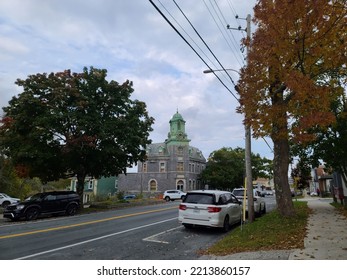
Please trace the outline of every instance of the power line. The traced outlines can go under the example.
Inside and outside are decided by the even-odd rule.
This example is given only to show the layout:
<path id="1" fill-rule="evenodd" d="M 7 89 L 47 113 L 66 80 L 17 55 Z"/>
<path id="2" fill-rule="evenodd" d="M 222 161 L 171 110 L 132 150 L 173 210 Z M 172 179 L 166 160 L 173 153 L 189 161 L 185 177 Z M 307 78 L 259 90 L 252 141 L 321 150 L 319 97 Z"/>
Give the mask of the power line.
<path id="1" fill-rule="evenodd" d="M 165 10 L 171 17 L 176 23 L 190 39 L 194 44 L 206 57 L 215 68 L 217 68 L 217 67 L 214 63 L 204 51 L 194 40 L 183 27 L 175 18 L 162 3 L 160 0 L 158 0 L 158 1 Z"/>
<path id="2" fill-rule="evenodd" d="M 155 3 L 151 0 L 148 1 L 154 6 L 154 7 L 158 12 L 165 20 L 174 30 L 184 41 L 194 52 L 204 63 L 210 70 L 213 70 L 206 62 L 201 56 L 186 39 L 176 28 L 170 21 L 162 12 Z M 225 84 L 219 77 L 219 76 L 214 73 L 215 76 L 234 98 L 239 102 L 239 100 L 236 96 Z"/>
<path id="3" fill-rule="evenodd" d="M 225 84 L 215 72 L 206 62 L 201 56 L 187 40 L 176 28 L 170 21 L 155 4 L 152 0 L 149 0 L 149 1 L 164 19 L 184 41 L 194 52 L 215 76 L 219 81 L 228 91 L 238 102 L 240 102 L 239 100 L 233 92 Z M 234 81 L 232 79 L 225 68 L 223 66 L 208 46 L 205 41 L 196 30 L 189 20 L 174 0 L 173 0 L 176 5 L 196 32 L 199 37 L 204 43 L 205 45 L 210 51 L 219 63 L 223 70 L 229 77 L 233 84 L 235 85 Z M 178 23 L 174 18 L 167 10 L 160 1 L 161 0 L 158 0 L 160 3 L 175 21 L 177 23 Z M 270 149 L 272 152 L 272 149 L 264 137 L 262 137 L 262 138 Z M 186 32 L 182 27 L 180 24 L 179 25 L 183 30 L 196 45 L 197 45 L 194 41 Z M 207 56 L 204 52 L 205 56 Z M 201 50 L 200 46 L 199 49 Z"/>
<path id="4" fill-rule="evenodd" d="M 236 53 L 237 53 L 241 50 L 238 47 L 238 43 L 234 35 L 230 32 L 226 32 L 227 36 L 228 36 L 229 40 L 233 46 L 233 48 L 230 45 L 228 41 L 225 37 L 224 32 L 221 30 L 216 21 L 210 10 L 204 0 L 205 5 L 209 11 L 216 24 L 223 36 L 231 50 L 234 55 L 236 59 L 239 63 L 241 67 L 244 65 L 244 61 L 240 62 L 239 57 L 236 56 Z M 212 7 L 220 22 L 222 26 L 223 27 L 227 26 L 228 23 L 216 0 L 213 0 L 217 8 L 217 10 L 214 7 L 213 3 L 212 5 L 212 0 L 209 0 Z M 220 18 L 219 14 L 221 15 L 221 16 L 224 20 L 224 25 L 223 23 L 221 18 Z M 243 59 L 244 60 L 244 57 L 242 53 L 240 53 L 240 54 Z M 232 49 L 236 50 L 236 52 L 232 51 L 234 50 Z M 219 13 L 216 11 L 218 10 L 220 12 Z"/>
<path id="5" fill-rule="evenodd" d="M 238 25 L 239 26 L 241 26 L 241 21 L 240 23 L 239 17 L 231 1 L 232 0 L 228 0 L 228 3 L 231 10 Z M 245 35 L 243 30 L 241 28 L 240 30 L 242 34 L 244 40 L 246 36 Z M 244 46 L 241 50 L 241 52 L 244 59 L 245 61 L 246 57 L 243 55 L 243 51 L 242 51 L 244 48 Z"/>
<path id="6" fill-rule="evenodd" d="M 177 7 L 186 19 L 195 32 L 213 56 L 219 64 L 222 69 L 223 69 L 230 79 L 234 86 L 236 86 L 236 85 L 232 78 L 221 63 L 214 53 L 205 41 L 201 36 L 197 30 L 193 25 L 190 20 L 189 20 L 185 14 L 176 2 L 175 0 L 173 0 L 173 1 Z M 239 99 L 235 97 L 237 100 Z"/>

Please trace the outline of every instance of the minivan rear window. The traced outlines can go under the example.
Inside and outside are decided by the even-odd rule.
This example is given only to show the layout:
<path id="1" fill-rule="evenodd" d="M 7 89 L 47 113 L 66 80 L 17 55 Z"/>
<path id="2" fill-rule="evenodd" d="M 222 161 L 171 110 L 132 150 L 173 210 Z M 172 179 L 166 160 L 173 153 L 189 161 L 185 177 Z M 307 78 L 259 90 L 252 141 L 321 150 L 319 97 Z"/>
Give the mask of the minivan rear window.
<path id="1" fill-rule="evenodd" d="M 187 203 L 200 204 L 215 204 L 215 198 L 213 194 L 192 193 L 188 193 L 185 198 L 183 202 Z"/>

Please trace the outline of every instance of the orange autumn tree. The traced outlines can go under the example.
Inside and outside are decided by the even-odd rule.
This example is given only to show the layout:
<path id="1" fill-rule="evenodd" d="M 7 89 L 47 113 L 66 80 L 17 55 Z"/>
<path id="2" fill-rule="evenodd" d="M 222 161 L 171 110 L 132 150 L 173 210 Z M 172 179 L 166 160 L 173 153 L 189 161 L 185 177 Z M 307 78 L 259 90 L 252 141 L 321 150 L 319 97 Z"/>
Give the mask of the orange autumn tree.
<path id="1" fill-rule="evenodd" d="M 259 0 L 254 9 L 254 21 L 257 26 L 257 31 L 253 34 L 251 42 L 244 42 L 250 46 L 247 65 L 242 69 L 238 87 L 240 95 L 240 103 L 239 112 L 245 113 L 245 122 L 252 127 L 254 137 L 270 136 L 274 144 L 274 180 L 278 209 L 282 216 L 291 216 L 295 215 L 288 179 L 288 170 L 290 158 L 290 145 L 292 141 L 303 145 L 315 139 L 315 131 L 331 125 L 335 120 L 330 108 L 331 102 L 344 92 L 341 88 L 341 80 L 346 78 L 347 10 L 346 0 Z"/>

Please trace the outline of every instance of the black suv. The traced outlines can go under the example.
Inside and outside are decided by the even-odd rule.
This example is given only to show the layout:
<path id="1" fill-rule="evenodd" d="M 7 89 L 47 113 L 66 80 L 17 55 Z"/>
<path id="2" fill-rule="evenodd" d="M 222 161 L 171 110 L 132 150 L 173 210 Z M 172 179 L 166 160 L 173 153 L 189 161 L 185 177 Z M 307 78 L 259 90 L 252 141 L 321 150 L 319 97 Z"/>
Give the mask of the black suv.
<path id="1" fill-rule="evenodd" d="M 70 215 L 74 215 L 77 211 L 79 209 L 80 201 L 79 197 L 77 193 L 72 191 L 55 191 L 53 192 L 38 193 L 30 197 L 24 201 L 17 204 L 11 204 L 4 210 L 3 215 L 4 218 L 8 218 L 12 220 L 17 220 L 21 218 L 25 218 L 27 220 L 33 220 L 37 218 L 42 215 L 63 214 Z"/>

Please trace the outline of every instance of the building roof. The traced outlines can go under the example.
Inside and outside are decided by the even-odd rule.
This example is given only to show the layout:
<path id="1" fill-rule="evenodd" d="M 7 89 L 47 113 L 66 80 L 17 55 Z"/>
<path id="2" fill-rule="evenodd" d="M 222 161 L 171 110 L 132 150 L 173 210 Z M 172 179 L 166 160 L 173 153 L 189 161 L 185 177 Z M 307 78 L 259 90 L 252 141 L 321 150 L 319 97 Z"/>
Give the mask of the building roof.
<path id="1" fill-rule="evenodd" d="M 181 120 L 185 122 L 181 114 L 177 111 L 173 116 L 170 121 L 174 121 Z"/>
<path id="2" fill-rule="evenodd" d="M 168 157 L 169 153 L 166 143 L 151 143 L 153 144 L 149 144 L 146 149 L 149 157 L 152 156 L 167 155 Z M 201 160 L 205 160 L 205 159 L 202 153 L 198 148 L 190 146 L 188 146 L 188 150 L 189 156 L 191 159 Z M 182 146 L 180 145 L 175 145 L 178 146 Z"/>

